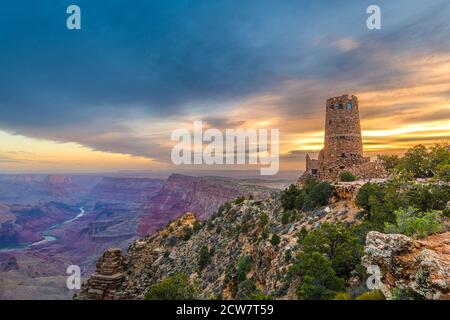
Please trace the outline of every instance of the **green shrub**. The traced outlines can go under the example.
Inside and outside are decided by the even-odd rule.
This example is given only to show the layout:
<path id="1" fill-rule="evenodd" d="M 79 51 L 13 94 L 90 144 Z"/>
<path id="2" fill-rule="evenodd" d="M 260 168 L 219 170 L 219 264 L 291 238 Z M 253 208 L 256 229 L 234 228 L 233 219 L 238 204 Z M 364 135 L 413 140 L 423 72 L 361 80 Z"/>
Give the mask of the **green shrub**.
<path id="1" fill-rule="evenodd" d="M 287 263 L 291 261 L 292 255 L 292 251 L 289 249 L 288 248 L 285 252 L 284 259 L 286 263 L 287 261 Z"/>
<path id="2" fill-rule="evenodd" d="M 437 167 L 437 172 L 438 178 L 447 182 L 450 182 L 450 164 L 442 164 Z"/>
<path id="3" fill-rule="evenodd" d="M 245 201 L 245 197 L 243 196 L 238 197 L 235 201 L 235 204 L 240 204 L 244 202 Z"/>
<path id="4" fill-rule="evenodd" d="M 288 187 L 288 188 L 282 191 L 280 198 L 281 203 L 284 210 L 291 210 L 295 209 L 295 201 L 297 197 L 301 192 L 302 191 L 298 189 L 296 185 L 292 184 Z"/>
<path id="5" fill-rule="evenodd" d="M 344 280 L 336 276 L 335 272 L 331 266 L 331 261 L 324 255 L 318 252 L 314 252 L 310 254 L 301 253 L 298 260 L 298 269 L 300 272 L 301 284 L 296 292 L 299 299 L 306 300 L 328 300 L 333 298 L 336 294 L 336 293 L 344 290 Z"/>
<path id="6" fill-rule="evenodd" d="M 246 279 L 246 274 L 251 270 L 253 262 L 251 256 L 244 256 L 239 262 L 236 268 L 236 272 L 237 278 L 238 284 Z"/>
<path id="7" fill-rule="evenodd" d="M 145 295 L 145 300 L 194 300 L 198 298 L 198 289 L 194 286 L 190 284 L 188 277 L 184 274 L 176 274 L 176 275 L 167 277 L 159 283 L 155 284 L 150 287 Z"/>
<path id="8" fill-rule="evenodd" d="M 247 279 L 238 284 L 238 290 L 236 296 L 237 299 L 244 299 L 250 295 L 255 293 L 257 289 L 256 290 L 256 285 L 254 281 L 249 279 Z"/>
<path id="9" fill-rule="evenodd" d="M 340 180 L 344 182 L 351 182 L 356 180 L 356 178 L 351 172 L 345 171 L 347 172 L 342 172 L 340 175 Z"/>
<path id="10" fill-rule="evenodd" d="M 202 270 L 210 263 L 211 259 L 211 253 L 207 246 L 205 245 L 203 246 L 202 246 L 200 250 L 198 263 L 200 271 L 201 270 Z"/>
<path id="11" fill-rule="evenodd" d="M 311 179 L 304 185 L 302 189 L 298 189 L 295 185 L 291 185 L 281 193 L 280 199 L 282 206 L 285 211 L 291 211 L 295 209 L 300 210 L 311 210 L 317 207 L 327 205 L 332 193 L 332 187 L 328 182 L 324 182 L 318 183 L 315 180 Z"/>
<path id="12" fill-rule="evenodd" d="M 313 186 L 310 191 L 307 195 L 305 199 L 304 209 L 311 210 L 320 206 L 324 206 L 327 205 L 332 194 L 332 186 L 327 182 L 322 182 Z"/>
<path id="13" fill-rule="evenodd" d="M 333 225 L 335 224 L 324 223 L 319 228 L 309 232 L 302 242 L 303 250 L 306 254 L 312 254 L 313 252 L 317 252 L 327 256 L 331 263 L 332 267 L 338 276 L 343 278 L 348 279 L 352 270 L 360 264 L 363 250 L 362 246 L 359 240 L 352 232 L 352 230 L 341 224 Z"/>
<path id="14" fill-rule="evenodd" d="M 268 219 L 268 217 L 267 213 L 263 212 L 260 217 L 260 226 L 264 227 L 265 226 L 267 225 L 269 217 Z"/>
<path id="15" fill-rule="evenodd" d="M 450 187 L 446 185 L 412 185 L 407 187 L 405 191 L 400 195 L 400 203 L 409 206 L 414 207 L 422 211 L 433 210 L 444 210 L 446 207 L 448 201 L 450 201 Z"/>
<path id="16" fill-rule="evenodd" d="M 276 234 L 272 234 L 271 240 L 270 241 L 273 246 L 277 246 L 280 242 L 280 237 Z"/>
<path id="17" fill-rule="evenodd" d="M 387 223 L 385 227 L 385 232 L 392 233 L 398 233 L 406 235 L 415 238 L 423 238 L 427 236 L 441 231 L 442 227 L 441 222 L 441 218 L 439 213 L 435 211 L 419 212 L 416 208 L 409 207 L 407 210 L 401 209 L 394 212 L 396 219 L 396 225 L 391 224 Z"/>
<path id="18" fill-rule="evenodd" d="M 335 296 L 333 300 L 352 300 L 352 299 L 349 293 L 345 292 L 338 292 Z"/>
<path id="19" fill-rule="evenodd" d="M 364 221 L 369 222 L 374 231 L 375 230 L 382 231 L 386 222 L 394 222 L 395 218 L 393 215 L 393 211 L 397 209 L 401 206 L 399 192 L 399 186 L 395 181 L 383 186 L 373 183 L 367 183 L 361 187 L 356 196 L 356 200 L 355 201 L 356 205 L 364 210 Z"/>
<path id="20" fill-rule="evenodd" d="M 186 225 L 183 229 L 183 233 L 182 240 L 187 241 L 190 239 L 193 233 L 193 232 L 192 228 L 191 228 L 187 226 Z"/>
<path id="21" fill-rule="evenodd" d="M 450 209 L 446 209 L 444 210 L 443 211 L 443 216 L 448 217 L 446 218 L 450 218 Z"/>
<path id="22" fill-rule="evenodd" d="M 194 233 L 199 231 L 201 229 L 202 225 L 202 223 L 200 221 L 196 220 L 193 225 L 193 231 Z"/>
<path id="23" fill-rule="evenodd" d="M 306 228 L 306 227 L 303 226 L 300 230 L 297 236 L 298 240 L 297 239 L 297 243 L 301 245 L 308 234 L 308 232 Z"/>
<path id="24" fill-rule="evenodd" d="M 426 298 L 425 297 L 410 289 L 402 289 L 395 287 L 397 288 L 393 288 L 391 292 L 392 296 L 391 300 L 426 300 Z"/>
<path id="25" fill-rule="evenodd" d="M 355 300 L 386 300 L 385 296 L 384 295 L 381 290 L 374 290 L 372 291 L 368 291 L 363 293 L 355 298 Z"/>
<path id="26" fill-rule="evenodd" d="M 261 236 L 263 240 L 267 240 L 269 236 L 270 233 L 268 228 L 267 227 L 263 229 Z"/>
<path id="27" fill-rule="evenodd" d="M 281 218 L 281 223 L 284 225 L 288 224 L 291 221 L 292 213 L 291 211 L 284 211 Z"/>
<path id="28" fill-rule="evenodd" d="M 450 164 L 450 153 L 448 150 L 448 144 L 437 144 L 429 148 L 422 145 L 417 145 L 407 151 L 402 159 L 401 158 L 397 167 L 398 170 L 403 170 L 410 174 L 415 178 L 428 178 L 440 175 L 439 171 L 446 166 Z"/>
<path id="29" fill-rule="evenodd" d="M 394 170 L 398 165 L 400 161 L 399 157 L 396 155 L 378 155 L 378 160 L 381 161 L 381 162 L 386 170 L 390 172 L 393 172 Z"/>
<path id="30" fill-rule="evenodd" d="M 359 190 L 356 196 L 355 202 L 358 207 L 365 210 L 366 212 L 370 212 L 374 201 L 382 202 L 384 197 L 384 193 L 383 188 L 379 184 L 373 183 L 365 183 Z"/>

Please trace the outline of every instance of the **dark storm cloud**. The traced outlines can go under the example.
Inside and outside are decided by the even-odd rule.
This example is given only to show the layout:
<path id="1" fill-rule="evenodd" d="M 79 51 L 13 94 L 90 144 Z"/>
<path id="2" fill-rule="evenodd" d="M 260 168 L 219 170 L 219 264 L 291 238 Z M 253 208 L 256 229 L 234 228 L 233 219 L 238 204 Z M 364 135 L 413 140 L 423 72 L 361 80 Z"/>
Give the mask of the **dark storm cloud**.
<path id="1" fill-rule="evenodd" d="M 77 0 L 82 12 L 82 31 L 69 31 L 65 28 L 66 8 L 73 1 L 17 1 L 2 4 L 0 67 L 0 129 L 58 141 L 74 141 L 99 150 L 162 158 L 168 151 L 161 145 L 144 137 L 138 137 L 122 121 L 149 117 L 162 120 L 188 114 L 200 114 L 209 126 L 234 127 L 245 123 L 245 119 L 231 120 L 215 115 L 217 105 L 272 91 L 277 92 L 285 80 L 307 80 L 311 83 L 295 91 L 285 92 L 276 113 L 292 117 L 314 117 L 325 97 L 354 89 L 378 88 L 399 85 L 408 75 L 406 70 L 397 69 L 387 61 L 376 59 L 377 50 L 388 48 L 396 53 L 409 50 L 438 52 L 448 50 L 448 1 L 434 0 L 425 5 L 423 1 L 378 1 L 383 10 L 384 29 L 377 34 L 365 28 L 365 9 L 370 1 L 351 2 L 342 0 L 334 1 L 217 0 L 137 1 Z M 342 50 L 337 41 L 343 37 L 352 37 L 359 45 L 351 50 Z M 118 133 L 111 138 L 105 138 L 105 134 Z"/>

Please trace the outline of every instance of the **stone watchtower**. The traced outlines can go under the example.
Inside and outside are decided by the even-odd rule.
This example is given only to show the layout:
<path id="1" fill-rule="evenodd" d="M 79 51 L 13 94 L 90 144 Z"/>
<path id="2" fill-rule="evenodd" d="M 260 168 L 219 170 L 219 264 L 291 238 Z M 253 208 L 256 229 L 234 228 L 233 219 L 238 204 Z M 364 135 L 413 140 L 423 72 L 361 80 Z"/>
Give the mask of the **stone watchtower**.
<path id="1" fill-rule="evenodd" d="M 356 96 L 345 95 L 328 99 L 326 103 L 326 111 L 325 134 L 324 147 L 319 154 L 319 169 L 324 176 L 345 170 L 357 165 L 370 161 L 368 158 L 364 158 L 363 153 L 363 147 L 359 114 L 358 101 Z"/>
<path id="2" fill-rule="evenodd" d="M 334 181 L 338 181 L 342 172 L 348 171 L 355 175 L 358 179 L 363 179 L 379 177 L 385 177 L 387 174 L 382 166 L 376 162 L 370 162 L 370 157 L 363 157 L 363 147 L 360 122 L 358 100 L 356 96 L 350 95 L 342 95 L 342 96 L 331 98 L 326 101 L 326 108 L 325 131 L 324 148 L 320 151 L 318 160 L 311 159 L 307 154 L 306 161 L 306 170 L 302 176 L 298 179 L 298 184 L 301 185 L 312 177 L 321 180 Z"/>

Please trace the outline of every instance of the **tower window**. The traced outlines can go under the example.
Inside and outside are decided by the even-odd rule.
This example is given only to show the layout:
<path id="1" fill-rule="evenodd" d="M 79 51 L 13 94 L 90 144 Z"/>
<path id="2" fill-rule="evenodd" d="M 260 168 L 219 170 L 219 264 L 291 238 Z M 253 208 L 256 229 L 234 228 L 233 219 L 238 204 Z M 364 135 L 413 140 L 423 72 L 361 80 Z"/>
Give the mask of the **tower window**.
<path id="1" fill-rule="evenodd" d="M 342 153 L 341 156 L 341 158 L 345 158 L 346 157 L 345 153 Z"/>
<path id="2" fill-rule="evenodd" d="M 350 100 L 347 104 L 347 109 L 351 110 L 352 108 L 352 103 Z"/>
<path id="3" fill-rule="evenodd" d="M 339 104 L 338 108 L 341 109 L 345 108 L 344 107 L 342 103 L 339 103 Z"/>
<path id="4" fill-rule="evenodd" d="M 331 118 L 328 123 L 331 124 L 332 122 Z"/>

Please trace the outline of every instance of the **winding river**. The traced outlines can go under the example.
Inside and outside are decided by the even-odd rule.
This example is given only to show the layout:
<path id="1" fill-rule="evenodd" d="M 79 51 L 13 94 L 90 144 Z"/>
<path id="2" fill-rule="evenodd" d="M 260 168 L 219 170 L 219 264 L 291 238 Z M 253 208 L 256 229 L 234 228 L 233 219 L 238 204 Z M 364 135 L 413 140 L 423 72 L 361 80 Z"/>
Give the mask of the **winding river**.
<path id="1" fill-rule="evenodd" d="M 11 248 L 5 248 L 0 250 L 0 252 L 3 251 L 7 251 L 21 249 L 26 249 L 35 246 L 40 245 L 51 242 L 56 240 L 58 239 L 54 236 L 50 235 L 50 231 L 58 228 L 66 224 L 71 223 L 77 220 L 85 215 L 85 211 L 83 207 L 79 207 L 80 213 L 75 216 L 75 217 L 57 224 L 51 226 L 43 232 L 42 231 L 42 235 L 43 239 L 30 244 L 25 246 L 19 246 Z"/>

